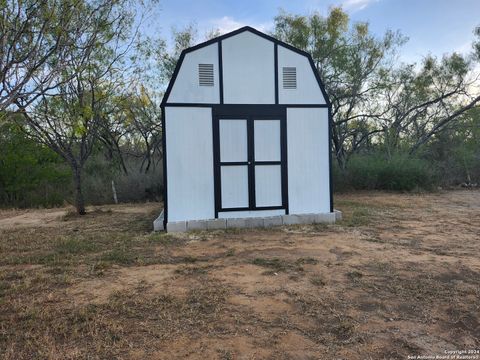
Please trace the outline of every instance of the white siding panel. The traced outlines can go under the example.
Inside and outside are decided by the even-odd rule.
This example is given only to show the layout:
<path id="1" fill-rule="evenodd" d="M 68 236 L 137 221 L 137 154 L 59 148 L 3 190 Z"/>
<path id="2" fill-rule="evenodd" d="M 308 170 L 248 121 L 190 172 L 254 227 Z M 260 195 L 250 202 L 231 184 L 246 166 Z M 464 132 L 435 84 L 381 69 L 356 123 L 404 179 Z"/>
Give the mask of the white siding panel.
<path id="1" fill-rule="evenodd" d="M 229 208 L 248 207 L 249 203 L 248 171 L 248 166 L 244 165 L 238 166 L 221 166 L 221 192 L 222 208 Z"/>
<path id="2" fill-rule="evenodd" d="M 279 103 L 282 104 L 325 104 L 325 100 L 318 84 L 314 73 L 307 57 L 297 53 L 280 45 L 278 47 L 278 73 Z M 295 67 L 297 76 L 297 89 L 283 89 L 283 67 Z"/>
<path id="3" fill-rule="evenodd" d="M 287 108 L 287 115 L 288 178 L 289 210 L 290 214 L 315 213 L 321 213 L 330 212 L 329 165 L 329 149 L 328 112 L 327 108 Z"/>
<path id="4" fill-rule="evenodd" d="M 272 104 L 275 102 L 274 49 L 274 43 L 250 32 L 246 31 L 222 41 L 223 84 L 224 92 L 224 103 L 229 104 Z"/>
<path id="5" fill-rule="evenodd" d="M 280 120 L 254 120 L 254 139 L 255 161 L 281 161 L 280 138 Z"/>
<path id="6" fill-rule="evenodd" d="M 211 108 L 189 108 L 165 107 L 166 131 L 167 161 L 168 222 L 187 220 L 214 219 L 214 194 L 213 171 L 212 118 Z"/>
<path id="7" fill-rule="evenodd" d="M 232 119 L 224 120 L 220 119 L 219 125 L 220 139 L 220 160 L 223 162 L 232 162 L 247 161 L 248 154 L 247 147 L 247 120 L 241 119 Z"/>
<path id="8" fill-rule="evenodd" d="M 245 211 L 239 211 L 219 212 L 217 217 L 222 218 L 241 218 L 264 217 L 269 217 L 274 216 L 285 215 L 285 210 L 283 209 L 280 209 L 276 210 L 267 210 Z"/>
<path id="9" fill-rule="evenodd" d="M 255 165 L 255 189 L 256 205 L 257 207 L 272 206 L 282 206 L 281 171 L 281 165 Z"/>
<path id="10" fill-rule="evenodd" d="M 219 103 L 219 78 L 218 55 L 218 43 L 213 44 L 186 54 L 168 99 L 168 103 Z M 198 64 L 213 64 L 214 78 L 214 86 L 199 86 L 199 71 Z"/>

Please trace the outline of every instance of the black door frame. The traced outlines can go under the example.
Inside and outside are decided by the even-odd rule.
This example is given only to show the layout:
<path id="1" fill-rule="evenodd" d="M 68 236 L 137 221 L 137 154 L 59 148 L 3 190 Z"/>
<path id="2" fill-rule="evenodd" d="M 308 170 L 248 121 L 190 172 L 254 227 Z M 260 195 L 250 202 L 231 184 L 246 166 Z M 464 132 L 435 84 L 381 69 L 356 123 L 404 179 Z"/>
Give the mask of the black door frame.
<path id="1" fill-rule="evenodd" d="M 284 209 L 286 214 L 288 214 L 288 182 L 287 143 L 286 110 L 285 106 L 267 105 L 219 105 L 212 108 L 213 144 L 213 159 L 215 207 L 215 218 L 218 218 L 218 212 L 241 211 L 254 211 Z M 247 161 L 243 162 L 220 162 L 220 147 L 219 124 L 219 119 L 245 119 L 247 122 L 247 148 L 248 154 Z M 221 189 L 221 166 L 234 166 L 243 165 L 248 166 L 249 207 L 227 208 L 222 208 Z M 255 165 L 281 165 L 281 181 L 282 205 L 278 206 L 269 206 L 257 207 L 255 195 Z M 254 120 L 280 120 L 280 142 L 281 156 L 280 161 L 255 161 L 254 152 Z"/>

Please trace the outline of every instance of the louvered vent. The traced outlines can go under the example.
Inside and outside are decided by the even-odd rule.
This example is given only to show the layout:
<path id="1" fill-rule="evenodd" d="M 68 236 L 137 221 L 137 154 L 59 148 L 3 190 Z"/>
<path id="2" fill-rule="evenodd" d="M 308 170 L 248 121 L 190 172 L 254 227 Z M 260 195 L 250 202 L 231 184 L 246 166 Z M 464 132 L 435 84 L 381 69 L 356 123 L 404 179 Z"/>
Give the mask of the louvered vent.
<path id="1" fill-rule="evenodd" d="M 296 67 L 283 67 L 283 88 L 286 89 L 295 89 L 297 88 L 297 84 Z"/>
<path id="2" fill-rule="evenodd" d="M 213 64 L 200 64 L 198 65 L 199 73 L 199 85 L 202 86 L 214 86 L 214 77 Z"/>

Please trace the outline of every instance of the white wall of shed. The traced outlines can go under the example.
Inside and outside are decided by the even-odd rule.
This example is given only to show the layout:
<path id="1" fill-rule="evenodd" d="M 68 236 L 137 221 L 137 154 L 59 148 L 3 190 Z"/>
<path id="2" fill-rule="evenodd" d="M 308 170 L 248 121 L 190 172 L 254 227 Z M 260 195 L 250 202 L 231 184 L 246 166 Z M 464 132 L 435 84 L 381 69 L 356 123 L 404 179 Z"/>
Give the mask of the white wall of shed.
<path id="1" fill-rule="evenodd" d="M 218 214 L 218 218 L 226 219 L 231 218 L 242 218 L 265 217 L 269 217 L 274 216 L 285 215 L 285 210 L 283 209 L 277 209 L 273 210 L 263 210 L 247 211 L 249 210 L 243 211 L 231 211 L 219 212 Z"/>
<path id="2" fill-rule="evenodd" d="M 330 212 L 329 165 L 329 141 L 328 108 L 287 108 L 287 138 L 288 172 L 289 214 L 324 213 Z"/>
<path id="3" fill-rule="evenodd" d="M 186 54 L 182 63 L 169 97 L 167 101 L 170 103 L 219 103 L 219 77 L 218 54 L 218 43 L 215 43 Z M 199 73 L 198 64 L 213 64 L 214 76 L 214 86 L 199 86 Z"/>
<path id="4" fill-rule="evenodd" d="M 224 104 L 273 104 L 275 100 L 274 47 L 274 43 L 248 31 L 246 31 L 222 41 L 222 56 L 223 78 L 224 100 Z"/>
<path id="5" fill-rule="evenodd" d="M 324 104 L 326 103 L 322 92 L 309 61 L 307 57 L 284 47 L 280 45 L 278 47 L 278 72 L 279 104 Z M 295 67 L 297 76 L 297 89 L 283 89 L 283 67 Z"/>
<path id="6" fill-rule="evenodd" d="M 165 109 L 167 160 L 167 177 L 168 221 L 172 222 L 176 221 L 210 219 L 214 218 L 213 148 L 212 141 L 212 113 L 211 108 L 189 107 L 167 107 Z"/>

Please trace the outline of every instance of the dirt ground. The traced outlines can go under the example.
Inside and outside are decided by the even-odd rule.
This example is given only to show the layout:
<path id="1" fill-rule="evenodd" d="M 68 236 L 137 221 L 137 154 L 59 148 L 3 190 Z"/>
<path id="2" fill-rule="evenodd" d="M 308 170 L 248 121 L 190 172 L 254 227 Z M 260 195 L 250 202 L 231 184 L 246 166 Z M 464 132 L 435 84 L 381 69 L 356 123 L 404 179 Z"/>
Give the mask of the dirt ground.
<path id="1" fill-rule="evenodd" d="M 344 220 L 334 225 L 289 226 L 265 230 L 258 229 L 199 232 L 177 235 L 151 232 L 152 221 L 162 206 L 157 203 L 94 207 L 82 218 L 67 209 L 39 210 L 0 210 L 0 356 L 6 359 L 185 359 L 405 359 L 413 355 L 444 355 L 446 351 L 480 349 L 480 191 L 465 190 L 425 194 L 397 194 L 374 192 L 339 195 L 335 196 L 335 207 L 344 212 Z"/>

